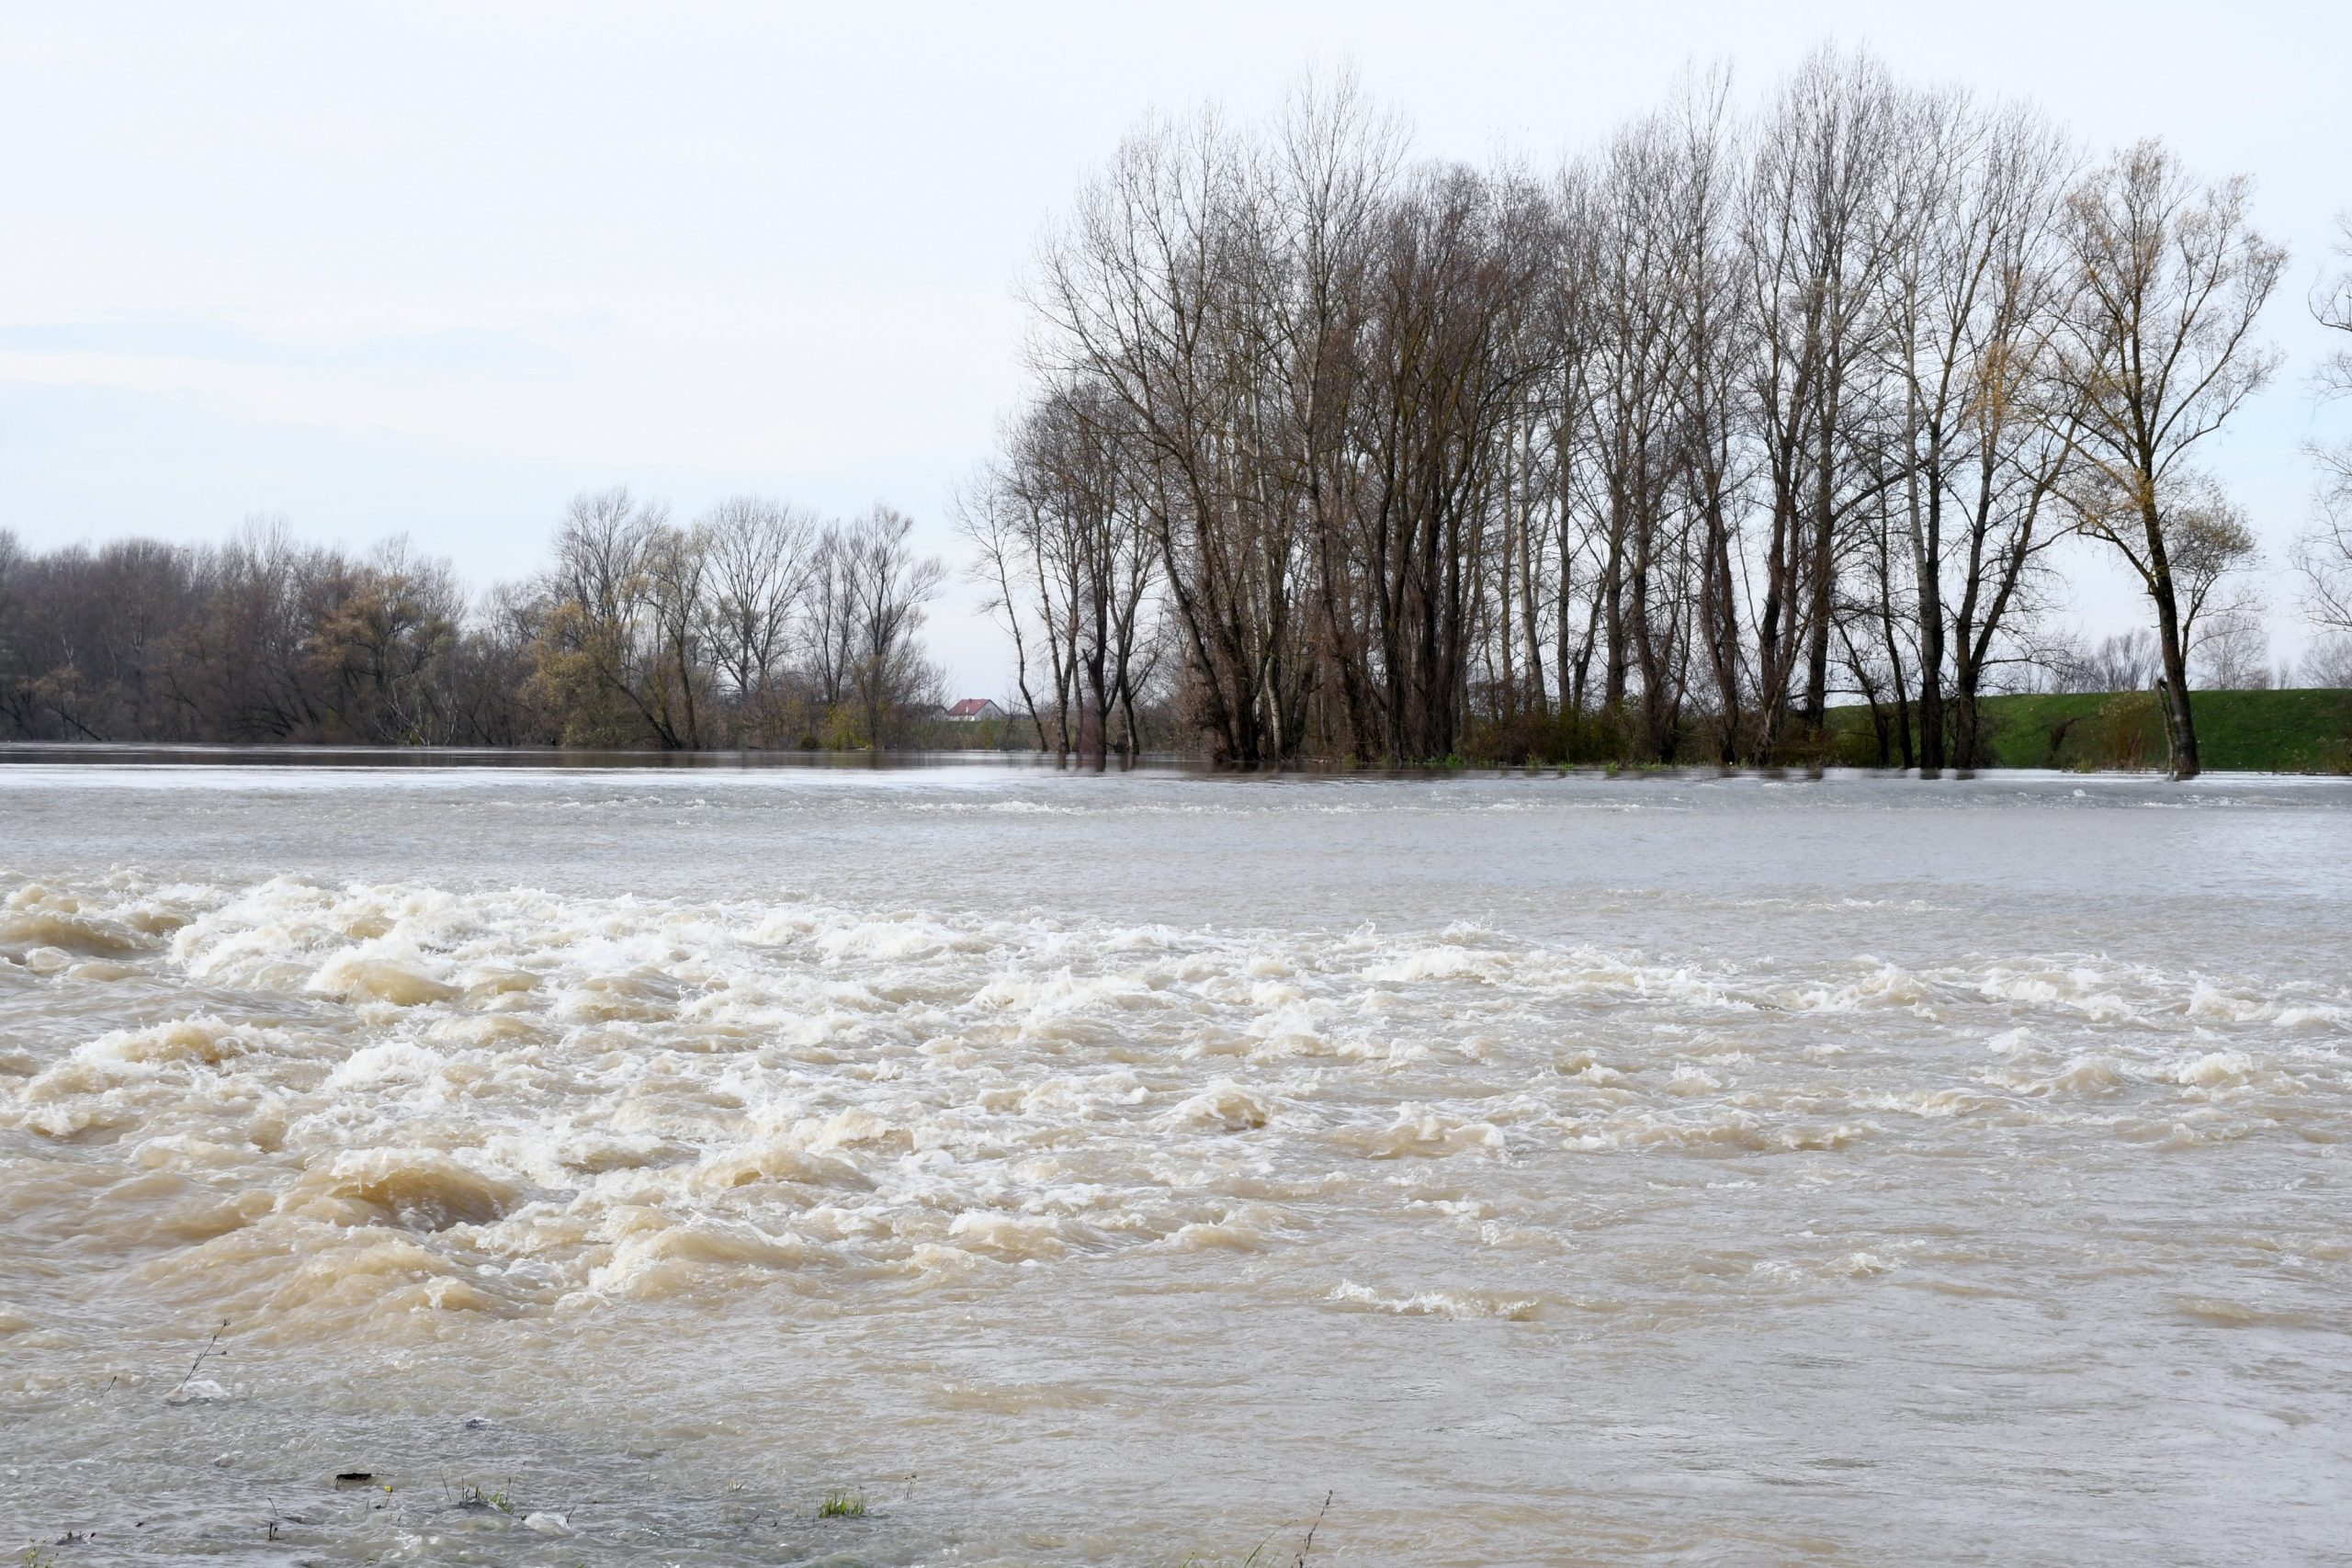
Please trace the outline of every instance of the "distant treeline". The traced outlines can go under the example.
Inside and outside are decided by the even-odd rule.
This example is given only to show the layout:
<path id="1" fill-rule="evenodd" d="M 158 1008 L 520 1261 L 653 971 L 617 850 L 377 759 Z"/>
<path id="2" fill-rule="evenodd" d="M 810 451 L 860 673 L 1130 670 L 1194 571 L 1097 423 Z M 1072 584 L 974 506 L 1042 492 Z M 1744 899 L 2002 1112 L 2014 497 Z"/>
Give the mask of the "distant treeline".
<path id="1" fill-rule="evenodd" d="M 686 525 L 616 489 L 578 498 L 556 531 L 547 569 L 469 602 L 450 565 L 393 542 L 362 557 L 296 541 L 282 522 L 256 521 L 226 545 L 190 547 L 139 539 L 34 554 L 0 531 L 0 734 L 22 739 L 679 748 L 888 746 L 933 739 L 941 682 L 918 637 L 944 568 L 909 545 L 910 519 L 880 505 L 847 525 L 757 497 L 729 501 Z"/>
<path id="2" fill-rule="evenodd" d="M 963 515 L 1019 660 L 1023 699 L 1082 752 L 1122 745 L 1129 694 L 1172 665 L 1183 713 L 1209 751 L 1239 765 L 1315 757 L 1399 763 L 1471 753 L 1760 762 L 1820 743 L 1834 695 L 1859 696 L 1907 763 L 1939 769 L 1983 756 L 1979 702 L 2085 661 L 2052 627 L 2057 542 L 2086 537 L 2144 585 L 2172 761 L 2197 771 L 2190 682 L 2267 682 L 2259 608 L 2232 584 L 2255 550 L 2244 516 L 2199 463 L 2204 443 L 2278 367 L 2253 329 L 2286 259 L 2251 227 L 2247 180 L 2198 181 L 2155 141 L 2089 160 L 2036 110 L 1900 83 L 1871 58 L 1822 51 L 1750 113 L 1732 106 L 1725 76 L 1693 76 L 1667 106 L 1553 171 L 1413 162 L 1398 123 L 1343 82 L 1307 85 L 1271 123 L 1237 126 L 1215 112 L 1150 119 L 1083 188 L 1028 279 L 1034 390 Z M 2321 623 L 2352 632 L 2352 507 L 2305 556 Z M 2337 285 L 2321 320 L 2352 328 L 2352 285 Z"/>

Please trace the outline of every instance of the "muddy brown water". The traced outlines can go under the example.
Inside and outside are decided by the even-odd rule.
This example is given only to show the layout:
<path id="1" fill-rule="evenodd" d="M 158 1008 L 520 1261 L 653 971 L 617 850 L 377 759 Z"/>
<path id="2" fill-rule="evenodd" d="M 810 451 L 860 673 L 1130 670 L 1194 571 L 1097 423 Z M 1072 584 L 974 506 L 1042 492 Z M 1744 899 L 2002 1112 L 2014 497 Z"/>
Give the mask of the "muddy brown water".
<path id="1" fill-rule="evenodd" d="M 1312 1561 L 1418 1563 L 2352 1562 L 2352 788 L 2319 781 L 2075 778 L 1227 779 L 1003 770 L 605 769 L 95 763 L 52 754 L 0 767 L 0 1539 L 79 1562 L 1238 1563 L 1263 1540 L 1284 1563 L 1328 1492 Z"/>

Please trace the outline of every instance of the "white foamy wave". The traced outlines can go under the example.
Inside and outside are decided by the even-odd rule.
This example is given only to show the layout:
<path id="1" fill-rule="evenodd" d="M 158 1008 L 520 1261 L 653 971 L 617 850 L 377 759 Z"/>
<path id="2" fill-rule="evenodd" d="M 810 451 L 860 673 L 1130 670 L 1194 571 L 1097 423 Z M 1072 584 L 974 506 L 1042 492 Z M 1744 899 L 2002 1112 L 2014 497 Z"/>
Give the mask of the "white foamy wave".
<path id="1" fill-rule="evenodd" d="M 21 942 L 12 986 L 117 986 L 82 964 L 114 964 L 158 998 L 164 1015 L 127 1028 L 28 1036 L 0 1053 L 0 1125 L 51 1143 L 113 1146 L 155 1177 L 145 1234 L 168 1237 L 154 1280 L 323 1324 L 463 1312 L 525 1314 L 764 1285 L 820 1297 L 865 1288 L 975 1289 L 1009 1269 L 1078 1269 L 1107 1258 L 1241 1257 L 1289 1245 L 1396 1175 L 1474 1190 L 1410 1200 L 1478 1246 L 1547 1254 L 1568 1245 L 1558 1220 L 1495 1199 L 1527 1164 L 1571 1157 L 1677 1162 L 1846 1158 L 1881 1144 L 1994 1145 L 2040 1127 L 2146 1144 L 2246 1138 L 2287 1115 L 2341 1120 L 2340 987 L 2274 997 L 2086 956 L 2031 955 L 1924 966 L 1874 958 L 1743 965 L 1522 941 L 1481 925 L 1324 933 L 969 915 L 936 910 L 311 882 L 156 886 L 127 874 L 85 886 L 20 885 L 6 895 Z M 1379 1310 L 1498 1314 L 1407 1292 Z"/>
<path id="2" fill-rule="evenodd" d="M 1333 1288 L 1326 1299 L 1333 1304 L 1346 1308 L 1410 1316 L 1433 1317 L 1455 1320 L 1495 1319 L 1520 1322 L 1534 1320 L 1539 1314 L 1541 1304 L 1539 1299 L 1476 1292 L 1430 1291 L 1407 1293 L 1386 1293 L 1350 1280 Z"/>

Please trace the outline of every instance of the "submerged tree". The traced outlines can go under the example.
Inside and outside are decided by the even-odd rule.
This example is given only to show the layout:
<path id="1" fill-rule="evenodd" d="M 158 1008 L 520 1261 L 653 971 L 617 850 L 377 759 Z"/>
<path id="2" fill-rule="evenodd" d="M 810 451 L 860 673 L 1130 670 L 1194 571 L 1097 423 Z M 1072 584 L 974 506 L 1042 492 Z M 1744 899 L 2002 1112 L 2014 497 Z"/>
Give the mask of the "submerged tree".
<path id="1" fill-rule="evenodd" d="M 720 686 L 735 705 L 744 735 L 766 738 L 783 722 L 791 695 L 795 631 L 816 575 L 820 533 L 815 514 L 771 497 L 740 496 L 722 501 L 695 524 L 695 535 L 707 570 L 699 612 Z"/>
<path id="2" fill-rule="evenodd" d="M 1102 770 L 1114 748 L 1130 763 L 1141 749 L 1136 704 L 1157 660 L 1148 615 L 1159 585 L 1161 552 L 1144 503 L 1131 427 L 1120 403 L 1083 382 L 1055 389 L 1021 417 L 1007 444 L 1007 455 L 960 502 L 961 528 L 978 554 L 973 575 L 992 592 L 988 608 L 1009 628 L 1015 648 L 1017 685 L 1041 749 Z M 1032 678 L 1032 650 L 1043 660 L 1043 695 Z"/>
<path id="3" fill-rule="evenodd" d="M 831 547 L 838 553 L 848 613 L 848 686 L 854 698 L 864 743 L 877 750 L 899 739 L 903 712 L 917 703 L 936 704 L 940 677 L 923 655 L 919 635 L 929 602 L 936 596 L 946 571 L 937 556 L 917 556 L 909 542 L 913 519 L 878 502 L 847 529 L 831 536 Z"/>

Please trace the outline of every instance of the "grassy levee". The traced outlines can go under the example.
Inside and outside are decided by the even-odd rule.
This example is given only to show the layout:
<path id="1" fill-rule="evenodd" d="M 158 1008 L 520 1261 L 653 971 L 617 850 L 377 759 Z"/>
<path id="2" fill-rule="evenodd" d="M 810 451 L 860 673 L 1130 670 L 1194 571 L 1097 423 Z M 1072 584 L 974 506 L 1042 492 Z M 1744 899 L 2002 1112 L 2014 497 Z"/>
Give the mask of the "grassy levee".
<path id="1" fill-rule="evenodd" d="M 2166 761 L 2162 725 L 2153 693 L 2018 694 L 1987 698 L 1981 703 L 1982 727 L 1992 766 L 2065 769 L 2162 769 Z M 2197 692 L 2192 699 L 2202 766 L 2208 770 L 2339 773 L 2352 771 L 2352 689 Z M 1876 761 L 1875 740 L 1867 706 L 1833 708 L 1827 716 L 1839 761 L 1869 766 Z"/>

